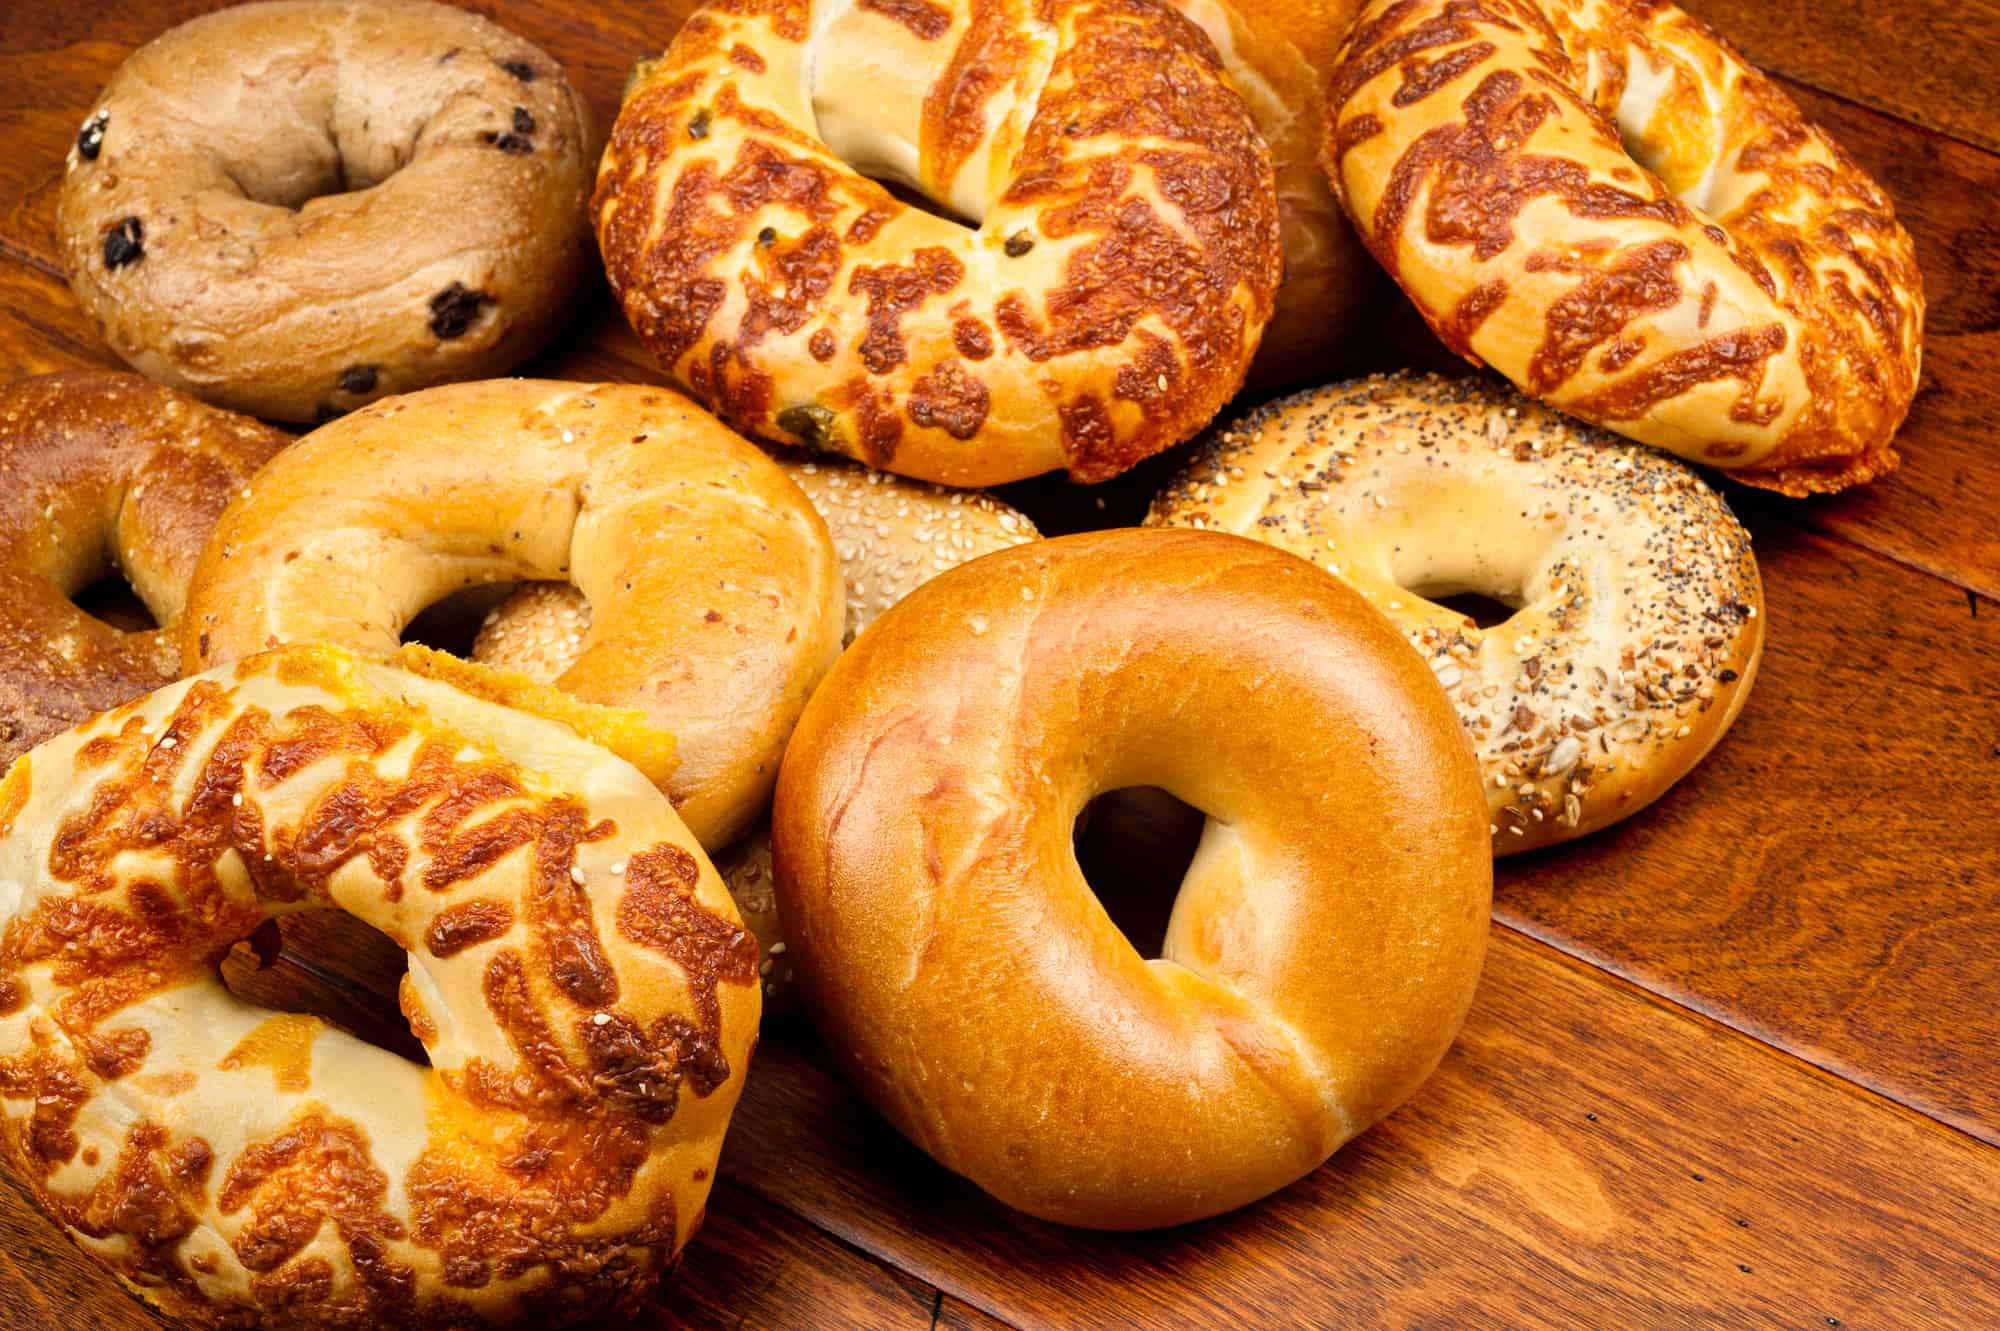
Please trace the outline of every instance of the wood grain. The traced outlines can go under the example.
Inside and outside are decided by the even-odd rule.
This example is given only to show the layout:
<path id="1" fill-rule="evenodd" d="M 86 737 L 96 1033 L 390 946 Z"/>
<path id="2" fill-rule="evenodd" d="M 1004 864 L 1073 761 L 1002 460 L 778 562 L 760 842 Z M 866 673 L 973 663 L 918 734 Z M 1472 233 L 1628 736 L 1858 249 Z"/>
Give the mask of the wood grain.
<path id="1" fill-rule="evenodd" d="M 1991 76 L 2000 66 L 2000 24 L 1989 1 L 1907 0 L 1891 5 L 1872 0 L 1681 0 L 1682 6 L 1723 33 L 1754 63 L 1797 81 L 1993 149 L 2000 149 L 2000 93 Z"/>
<path id="2" fill-rule="evenodd" d="M 1510 931 L 1500 930 L 1467 1029 L 1437 1075 L 1408 1104 L 1301 1183 L 1258 1206 L 1214 1221 L 1146 1236 L 1069 1232 L 1013 1215 L 921 1157 L 828 1071 L 808 1038 L 768 1036 L 724 1153 L 723 1175 L 943 1289 L 948 1297 L 1025 1328 L 1279 1326 L 1580 1328 L 1851 1327 L 1922 1329 L 2000 1325 L 1993 1236 L 2000 1221 L 2000 1175 L 1991 1149 L 1696 1017 L 1661 1005 Z"/>

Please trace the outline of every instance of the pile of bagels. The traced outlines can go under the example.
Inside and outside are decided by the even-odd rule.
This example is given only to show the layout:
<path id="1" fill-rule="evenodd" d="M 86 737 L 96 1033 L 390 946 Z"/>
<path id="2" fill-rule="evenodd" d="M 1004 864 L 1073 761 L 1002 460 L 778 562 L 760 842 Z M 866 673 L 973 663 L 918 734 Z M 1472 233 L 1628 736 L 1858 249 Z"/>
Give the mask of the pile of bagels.
<path id="1" fill-rule="evenodd" d="M 1212 1217 L 1290 1185 L 1416 1091 L 1457 1035 L 1481 971 L 1496 857 L 1580 838 L 1656 800 L 1721 740 L 1752 687 L 1766 620 L 1749 536 L 1694 464 L 1795 497 L 1885 474 L 1918 376 L 1924 304 L 1911 243 L 1883 192 L 1768 79 L 1672 4 L 1626 0 L 728 0 L 659 16 L 665 52 L 636 63 L 606 137 L 554 58 L 501 25 L 431 0 L 264 0 L 194 18 L 132 53 L 84 114 L 63 171 L 57 231 L 75 299 L 131 372 L 70 372 L 0 390 L 0 1157 L 16 1183 L 131 1290 L 196 1326 L 544 1326 L 637 1309 L 697 1228 L 766 1009 L 802 1010 L 850 1081 L 914 1144 L 1016 1210 L 1069 1225 L 1132 1230 Z M 346 913 L 408 954 L 396 999 L 425 1063 L 232 993 L 217 960 L 288 913 Z M 588 298 L 597 260 L 660 382 L 510 378 Z M 1094 483 L 1150 477 L 1144 523 L 1044 539 L 1029 515 L 1051 487 L 982 492 L 1052 472 Z M 1110 858 L 1159 868 L 1157 945 L 1135 947 L 1079 867 L 1083 835 L 1124 838 Z M 1479 374 L 1354 377 L 1405 300 Z M 108 576 L 127 582 L 152 623 L 118 627 L 76 601 Z M 411 641 L 411 624 L 442 603 L 471 618 L 454 652 Z"/>

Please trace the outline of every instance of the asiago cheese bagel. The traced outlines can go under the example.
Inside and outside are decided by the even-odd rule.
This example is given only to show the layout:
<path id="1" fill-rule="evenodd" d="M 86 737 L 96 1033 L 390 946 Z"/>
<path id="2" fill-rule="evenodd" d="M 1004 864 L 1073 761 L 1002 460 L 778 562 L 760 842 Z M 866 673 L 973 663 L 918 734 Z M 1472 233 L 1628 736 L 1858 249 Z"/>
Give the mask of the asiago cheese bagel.
<path id="1" fill-rule="evenodd" d="M 1045 1219 L 1113 1230 L 1180 1224 L 1248 1203 L 1298 1178 L 1409 1095 L 1435 1065 L 1463 1021 L 1483 958 L 1492 883 L 1484 804 L 1458 721 L 1431 674 L 1358 594 L 1303 561 L 1254 542 L 1209 532 L 1121 530 L 1057 538 L 991 554 L 941 575 L 886 612 L 848 648 L 808 707 L 786 755 L 772 819 L 779 911 L 811 1015 L 852 1081 L 914 1143 L 1010 1205 Z M 1072 829 L 1093 796 L 1128 786 L 1160 786 L 1208 815 L 1158 959 L 1144 960 L 1111 922 L 1076 864 Z"/>
<path id="2" fill-rule="evenodd" d="M 128 1286 L 187 1326 L 288 1328 L 549 1326 L 601 1315 L 631 1318 L 696 1229 L 759 1027 L 754 945 L 692 835 L 646 777 L 561 725 L 320 644 L 264 653 L 170 686 L 49 741 L 14 764 L 0 790 L 0 1155 L 22 1189 Z M 414 1064 L 309 1016 L 251 1007 L 224 988 L 214 963 L 235 942 L 280 913 L 339 909 L 377 928 L 409 953 L 399 1004 L 429 1060 Z"/>
<path id="3" fill-rule="evenodd" d="M 1925 304 L 1911 240 L 1882 190 L 1766 77 L 1742 62 L 1718 36 L 1672 4 L 1631 0 L 1525 0 L 1500 7 L 1436 0 L 1372 0 L 1363 10 L 1333 78 L 1322 160 L 1361 236 L 1447 344 L 1565 413 L 1790 495 L 1841 489 L 1894 468 L 1892 438 L 1916 392 Z"/>
<path id="4" fill-rule="evenodd" d="M 252 419 L 216 409 L 131 373 L 84 371 L 31 377 L 0 388 L 0 767 L 54 733 L 179 677 L 178 631 L 190 580 L 203 545 L 226 506 L 290 437 Z M 70 598 L 113 571 L 123 576 L 157 623 L 156 629 L 126 632 L 83 611 Z"/>
<path id="5" fill-rule="evenodd" d="M 139 370 L 209 401 L 273 420 L 319 421 L 385 395 L 507 371 L 537 349 L 568 311 L 588 262 L 587 198 L 593 149 L 584 106 L 551 56 L 483 17 L 427 0 L 264 0 L 193 18 L 140 48 L 115 73 L 83 121 L 64 172 L 56 229 L 72 291 L 112 348 Z"/>
<path id="6" fill-rule="evenodd" d="M 320 639 L 384 658 L 396 653 L 402 631 L 423 608 L 463 586 L 524 579 L 573 581 L 598 614 L 591 640 L 555 683 L 584 701 L 634 709 L 676 738 L 678 764 L 665 787 L 702 844 L 717 849 L 736 839 L 764 809 L 787 736 L 807 697 L 840 649 L 843 599 L 838 560 L 819 513 L 773 461 L 669 388 L 506 379 L 442 387 L 373 404 L 307 435 L 225 512 L 195 574 L 182 631 L 183 664 L 193 672 L 283 642 Z"/>
<path id="7" fill-rule="evenodd" d="M 1382 377 L 1305 393 L 1265 406 L 1220 431 L 1155 502 L 1148 524 L 1217 530 L 1250 536 L 1313 561 L 1358 590 L 1404 632 L 1450 695 L 1481 763 L 1496 854 L 1524 850 L 1583 835 L 1639 811 L 1691 770 L 1728 730 L 1748 696 L 1764 643 L 1761 586 L 1748 535 L 1719 496 L 1682 462 L 1572 422 L 1485 379 L 1450 380 L 1414 375 Z M 1471 592 L 1516 608 L 1504 622 L 1486 628 L 1431 599 Z"/>
<path id="8" fill-rule="evenodd" d="M 1038 539 L 1031 520 L 988 494 L 946 489 L 881 473 L 836 458 L 813 461 L 782 455 L 775 460 L 802 489 L 827 522 L 845 576 L 846 640 L 851 642 L 876 616 L 942 571 L 983 555 Z M 592 608 L 573 584 L 543 582 L 524 586 L 488 614 L 472 646 L 471 659 L 551 684 L 560 679 L 592 640 Z M 744 921 L 759 940 L 767 1011 L 792 1007 L 794 969 L 779 928 L 771 872 L 768 827 L 761 822 L 732 847 L 716 853 L 716 863 Z"/>
<path id="9" fill-rule="evenodd" d="M 1237 390 L 1270 316 L 1282 258 L 1270 154 L 1204 36 L 1183 17 L 1148 0 L 1010 0 L 881 6 L 853 0 L 722 0 L 695 13 L 661 59 L 639 70 L 614 127 L 594 193 L 596 231 L 611 283 L 633 327 L 661 366 L 739 429 L 770 441 L 836 451 L 905 476 L 980 487 L 1064 468 L 1078 480 L 1103 480 L 1195 433 Z M 908 204 L 871 176 L 905 186 L 939 211 Z"/>

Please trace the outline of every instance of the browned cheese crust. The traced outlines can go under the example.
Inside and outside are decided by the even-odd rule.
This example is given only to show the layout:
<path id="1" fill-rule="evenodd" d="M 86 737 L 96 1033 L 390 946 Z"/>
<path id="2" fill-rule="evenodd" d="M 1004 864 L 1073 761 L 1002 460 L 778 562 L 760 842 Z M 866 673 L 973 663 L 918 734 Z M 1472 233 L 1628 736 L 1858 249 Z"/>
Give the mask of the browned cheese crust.
<path id="1" fill-rule="evenodd" d="M 227 510 L 196 571 L 181 639 L 184 667 L 194 671 L 288 641 L 329 641 L 388 660 L 408 623 L 426 607 L 464 586 L 522 580 L 574 582 L 598 613 L 598 631 L 554 683 L 587 702 L 636 710 L 674 737 L 676 766 L 664 786 L 703 845 L 716 850 L 738 837 L 765 808 L 785 741 L 806 699 L 840 649 L 844 604 L 839 565 L 823 519 L 777 464 L 678 393 L 664 387 L 498 379 L 436 388 L 376 403 L 308 434 Z"/>
<path id="2" fill-rule="evenodd" d="M 131 702 L 31 751 L 0 784 L 0 872 L 12 887 L 0 911 L 0 1158 L 33 1199 L 139 1295 L 193 1326 L 284 1328 L 458 1328 L 492 1323 L 549 1326 L 599 1314 L 633 1315 L 697 1226 L 757 1030 L 756 948 L 693 837 L 643 775 L 559 725 L 318 644 L 265 653 Z M 215 974 L 216 958 L 267 918 L 305 909 L 342 909 L 380 930 L 411 953 L 400 1004 L 429 1061 L 414 1065 L 304 1014 L 269 1012 L 234 999 Z"/>
<path id="3" fill-rule="evenodd" d="M 1920 365 L 1924 301 L 1912 243 L 1883 191 L 1780 91 L 1697 20 L 1658 0 L 1373 0 L 1362 13 L 1333 79 L 1322 162 L 1363 238 L 1450 347 L 1501 372 L 1527 393 L 1574 416 L 1788 494 L 1838 490 L 1894 469 L 1892 439 L 1914 396 Z"/>
<path id="4" fill-rule="evenodd" d="M 893 6 L 852 0 L 725 0 L 694 15 L 662 58 L 638 72 L 602 160 L 593 208 L 605 266 L 627 316 L 660 365 L 737 427 L 761 438 L 837 451 L 899 474 L 960 486 L 995 484 L 1065 467 L 1078 480 L 1102 480 L 1193 434 L 1237 390 L 1269 316 L 1282 260 L 1270 156 L 1209 43 L 1191 23 L 1147 0 L 959 0 Z M 923 194 L 970 225 L 905 203 L 862 169 Z"/>
<path id="5" fill-rule="evenodd" d="M 887 612 L 849 647 L 807 709 L 784 760 L 772 824 L 779 911 L 810 1013 L 855 1085 L 913 1142 L 1009 1204 L 1046 1220 L 1120 1230 L 1181 1223 L 1244 1205 L 1298 1178 L 1409 1095 L 1432 1070 L 1459 1028 L 1481 969 L 1490 902 L 1491 863 L 1477 769 L 1436 679 L 1358 594 L 1299 559 L 1248 540 L 1206 532 L 1120 530 L 1060 538 L 999 552 L 940 575 Z M 1200 848 L 1180 887 L 1159 961 L 1143 959 L 1106 916 L 1074 859 L 1073 825 L 1096 794 L 1135 785 L 1159 786 L 1209 815 Z"/>
<path id="6" fill-rule="evenodd" d="M 0 390 L 0 768 L 57 731 L 173 680 L 179 674 L 178 626 L 198 555 L 217 519 L 258 468 L 291 441 L 288 436 L 251 419 L 216 409 L 132 374 L 90 371 L 23 379 Z M 146 632 L 124 632 L 78 609 L 70 597 L 114 571 L 127 580 L 160 627 Z"/>
<path id="7" fill-rule="evenodd" d="M 1361 592 L 1409 638 L 1456 706 L 1484 776 L 1495 854 L 1531 849 L 1589 833 L 1643 809 L 1694 767 L 1726 733 L 1749 695 L 1764 641 L 1761 583 L 1749 536 L 1717 493 L 1681 462 L 1569 420 L 1488 379 L 1392 375 L 1311 391 L 1266 405 L 1221 429 L 1155 501 L 1147 523 L 1231 532 L 1269 543 L 1317 564 Z M 1512 617 L 1486 628 L 1432 599 L 1470 591 L 1513 606 Z"/>
<path id="8" fill-rule="evenodd" d="M 195 18 L 139 49 L 116 72 L 87 115 L 66 163 L 57 233 L 75 297 L 116 352 L 148 375 L 217 403 L 277 421 L 319 421 L 391 393 L 505 372 L 540 346 L 567 311 L 588 263 L 587 197 L 593 148 L 585 109 L 554 59 L 488 19 L 426 0 L 269 0 Z"/>

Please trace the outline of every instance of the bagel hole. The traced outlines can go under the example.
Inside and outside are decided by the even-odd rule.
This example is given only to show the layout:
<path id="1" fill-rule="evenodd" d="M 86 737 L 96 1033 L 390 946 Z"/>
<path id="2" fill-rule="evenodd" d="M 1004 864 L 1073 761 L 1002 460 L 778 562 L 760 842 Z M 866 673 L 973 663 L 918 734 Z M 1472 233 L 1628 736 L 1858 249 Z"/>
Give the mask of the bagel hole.
<path id="1" fill-rule="evenodd" d="M 1128 787 L 1102 793 L 1078 816 L 1073 835 L 1075 857 L 1084 877 L 1107 914 L 1139 955 L 1149 960 L 1161 956 L 1177 893 L 1202 837 L 1206 817 L 1198 810 L 1158 787 Z"/>
<path id="2" fill-rule="evenodd" d="M 1476 592 L 1462 592 L 1440 596 L 1429 596 L 1415 589 L 1406 589 L 1441 607 L 1464 616 L 1481 629 L 1490 629 L 1505 623 L 1517 613 L 1518 607 L 1503 600 Z"/>
<path id="3" fill-rule="evenodd" d="M 297 913 L 266 922 L 253 936 L 234 945 L 219 965 L 224 984 L 239 998 L 263 1009 L 316 1015 L 368 1043 L 416 1063 L 428 1063 L 424 1048 L 411 1032 L 397 1002 L 398 985 L 408 966 L 405 952 L 387 936 L 343 911 L 328 909 Z"/>
<path id="4" fill-rule="evenodd" d="M 471 659 L 473 644 L 487 615 L 513 592 L 517 584 L 498 583 L 461 588 L 432 603 L 416 615 L 404 629 L 400 640 L 406 644 L 417 644 L 464 659 Z"/>
<path id="5" fill-rule="evenodd" d="M 135 633 L 152 631 L 160 627 L 156 619 L 128 582 L 123 577 L 114 573 L 101 578 L 76 592 L 71 599 L 77 608 L 93 618 L 120 632 Z"/>

